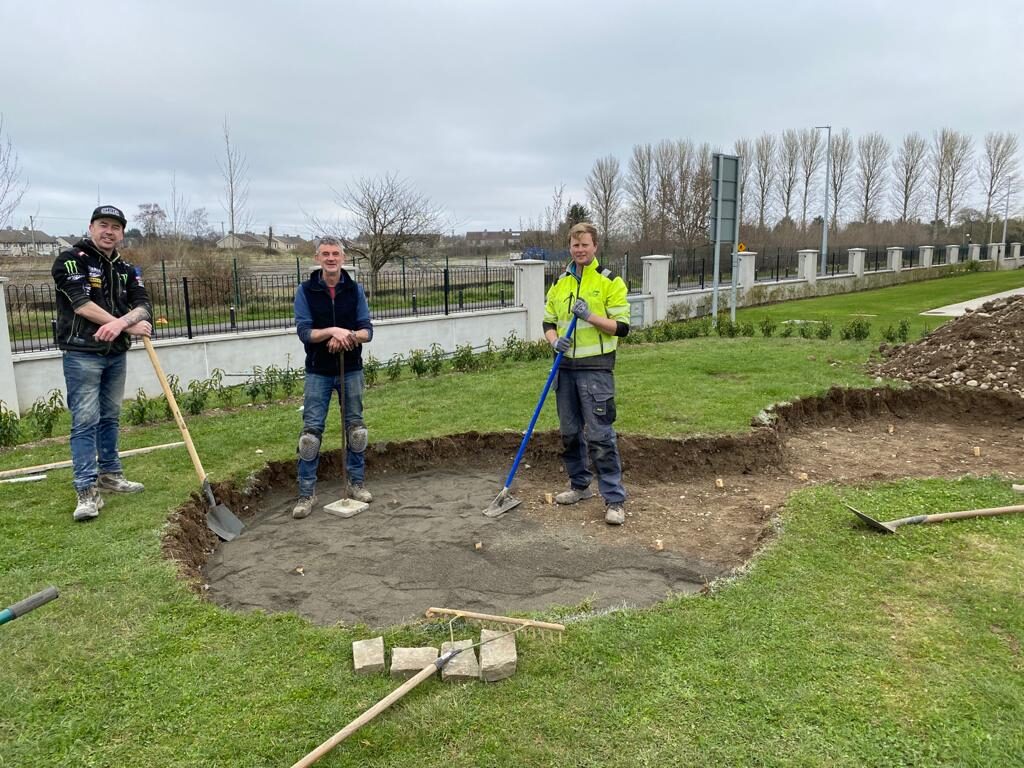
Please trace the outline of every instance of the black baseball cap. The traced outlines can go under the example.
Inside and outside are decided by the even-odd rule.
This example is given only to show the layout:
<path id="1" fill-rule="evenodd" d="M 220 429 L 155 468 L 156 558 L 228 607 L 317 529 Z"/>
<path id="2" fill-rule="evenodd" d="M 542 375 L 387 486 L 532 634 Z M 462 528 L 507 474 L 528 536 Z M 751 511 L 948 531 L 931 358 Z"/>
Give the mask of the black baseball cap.
<path id="1" fill-rule="evenodd" d="M 123 212 L 115 206 L 103 205 L 94 209 L 90 220 L 90 224 L 97 219 L 102 218 L 114 219 L 120 222 L 122 226 L 126 228 L 127 220 Z"/>

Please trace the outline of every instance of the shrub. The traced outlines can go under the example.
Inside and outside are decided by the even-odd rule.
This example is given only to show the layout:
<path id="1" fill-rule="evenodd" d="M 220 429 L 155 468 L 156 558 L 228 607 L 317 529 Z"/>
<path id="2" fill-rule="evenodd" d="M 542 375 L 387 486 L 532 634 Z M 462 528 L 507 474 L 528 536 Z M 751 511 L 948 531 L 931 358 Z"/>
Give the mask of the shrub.
<path id="1" fill-rule="evenodd" d="M 9 447 L 16 445 L 20 435 L 20 420 L 18 414 L 8 408 L 4 402 L 0 400 L 0 446 Z"/>
<path id="2" fill-rule="evenodd" d="M 134 425 L 142 425 L 148 422 L 151 402 L 143 389 L 139 388 L 137 391 L 136 398 L 126 404 L 123 410 L 126 418 L 128 422 Z"/>
<path id="3" fill-rule="evenodd" d="M 810 323 L 804 322 L 799 325 L 799 334 L 802 339 L 812 339 L 816 334 L 816 328 Z"/>
<path id="4" fill-rule="evenodd" d="M 206 404 L 210 391 L 210 383 L 205 380 L 197 380 L 190 381 L 188 387 L 188 391 L 181 399 L 181 406 L 191 415 L 198 415 L 202 413 Z"/>
<path id="5" fill-rule="evenodd" d="M 753 337 L 755 334 L 755 325 L 751 322 L 748 321 L 743 323 L 739 327 L 740 335 L 747 337 Z"/>
<path id="6" fill-rule="evenodd" d="M 167 376 L 167 383 L 176 403 L 181 401 L 182 390 L 179 383 L 179 377 L 175 374 L 171 374 Z M 170 402 L 165 396 L 163 400 L 164 411 L 167 419 L 172 419 L 174 416 Z"/>
<path id="7" fill-rule="evenodd" d="M 458 345 L 452 358 L 452 365 L 453 369 L 459 372 L 471 372 L 479 369 L 479 361 L 474 353 L 472 345 L 468 343 L 462 345 Z"/>
<path id="8" fill-rule="evenodd" d="M 403 356 L 397 352 L 391 357 L 386 365 L 386 372 L 389 381 L 393 382 L 398 380 L 401 374 L 403 362 Z"/>
<path id="9" fill-rule="evenodd" d="M 908 319 L 904 319 L 899 322 L 897 330 L 897 338 L 902 343 L 909 341 L 910 333 L 910 323 Z"/>
<path id="10" fill-rule="evenodd" d="M 428 371 L 431 376 L 437 376 L 442 372 L 445 358 L 445 353 L 442 347 L 435 342 L 431 344 L 427 361 L 428 365 Z"/>
<path id="11" fill-rule="evenodd" d="M 382 363 L 371 354 L 369 354 L 363 364 L 364 378 L 367 386 L 372 387 L 377 383 Z"/>
<path id="12" fill-rule="evenodd" d="M 498 351 L 492 340 L 488 338 L 483 352 L 479 355 L 481 368 L 486 370 L 495 367 L 499 359 Z"/>
<path id="13" fill-rule="evenodd" d="M 766 316 L 759 322 L 758 326 L 764 338 L 768 338 L 772 336 L 778 325 L 776 321 L 769 316 Z"/>
<path id="14" fill-rule="evenodd" d="M 793 336 L 794 330 L 794 325 L 791 323 L 784 323 L 780 331 L 779 336 L 783 338 L 789 338 Z"/>
<path id="15" fill-rule="evenodd" d="M 825 340 L 831 337 L 833 332 L 833 326 L 830 320 L 826 320 L 821 322 L 816 329 L 816 335 L 818 339 Z"/>
<path id="16" fill-rule="evenodd" d="M 54 389 L 48 393 L 48 398 L 38 398 L 32 406 L 29 412 L 29 417 L 34 424 L 37 432 L 43 438 L 51 437 L 56 423 L 65 409 L 63 396 L 60 390 Z"/>
<path id="17" fill-rule="evenodd" d="M 305 372 L 304 369 L 299 369 L 288 366 L 280 371 L 279 379 L 281 387 L 286 397 L 290 397 L 297 388 L 300 380 L 304 379 Z"/>
<path id="18" fill-rule="evenodd" d="M 429 367 L 427 357 L 427 353 L 421 349 L 414 349 L 409 352 L 409 364 L 410 368 L 417 378 L 423 377 L 428 371 Z"/>
<path id="19" fill-rule="evenodd" d="M 739 333 L 740 329 L 738 324 L 723 316 L 720 316 L 718 320 L 717 329 L 717 334 L 721 337 L 735 338 Z"/>
<path id="20" fill-rule="evenodd" d="M 870 335 L 870 323 L 862 319 L 855 319 L 848 322 L 841 327 L 839 333 L 841 339 L 846 340 L 854 340 L 861 341 L 867 339 Z"/>

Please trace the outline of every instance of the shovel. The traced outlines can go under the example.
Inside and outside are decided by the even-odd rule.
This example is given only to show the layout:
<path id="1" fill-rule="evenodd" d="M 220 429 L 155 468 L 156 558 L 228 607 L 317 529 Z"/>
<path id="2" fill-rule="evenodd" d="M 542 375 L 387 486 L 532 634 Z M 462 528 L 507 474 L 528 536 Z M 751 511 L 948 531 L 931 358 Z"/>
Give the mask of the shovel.
<path id="1" fill-rule="evenodd" d="M 935 523 L 950 520 L 963 519 L 986 516 L 992 516 L 1024 512 L 1024 505 L 977 509 L 946 513 L 927 515 L 918 515 L 884 522 L 877 520 L 848 504 L 844 505 L 870 527 L 875 530 L 885 533 L 895 533 L 898 528 L 905 525 Z"/>
<path id="2" fill-rule="evenodd" d="M 367 503 L 348 497 L 349 487 L 347 475 L 347 430 L 345 422 L 345 378 L 344 351 L 339 353 L 339 377 L 340 387 L 339 396 L 341 417 L 342 441 L 341 476 L 343 497 L 323 506 L 325 511 L 343 519 L 348 519 L 370 508 Z"/>
<path id="3" fill-rule="evenodd" d="M 527 444 L 532 434 L 541 410 L 563 357 L 565 353 L 559 352 L 555 358 L 533 414 L 523 438 L 503 488 L 487 508 L 482 513 L 485 517 L 496 518 L 519 505 L 522 501 L 510 495 L 510 487 L 513 481 Z M 567 330 L 565 338 L 569 338 L 573 335 L 578 318 L 574 315 Z"/>
<path id="4" fill-rule="evenodd" d="M 51 586 L 22 600 L 0 611 L 0 625 L 12 621 L 29 612 L 55 599 L 60 595 L 55 587 Z"/>
<path id="5" fill-rule="evenodd" d="M 204 470 L 174 396 L 149 337 L 143 336 L 143 341 L 153 367 L 180 431 L 193 464 L 202 485 L 202 490 L 208 506 L 206 518 L 208 527 L 224 541 L 231 541 L 236 538 L 244 528 L 242 521 L 225 505 L 215 500 L 208 478 Z"/>

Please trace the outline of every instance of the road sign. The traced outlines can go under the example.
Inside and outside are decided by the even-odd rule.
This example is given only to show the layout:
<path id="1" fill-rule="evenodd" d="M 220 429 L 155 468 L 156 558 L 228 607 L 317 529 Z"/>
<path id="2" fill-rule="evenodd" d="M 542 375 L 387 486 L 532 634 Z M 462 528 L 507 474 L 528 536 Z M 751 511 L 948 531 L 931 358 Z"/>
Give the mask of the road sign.
<path id="1" fill-rule="evenodd" d="M 741 242 L 737 245 L 737 251 L 741 253 L 746 251 L 747 249 L 745 244 Z"/>
<path id="2" fill-rule="evenodd" d="M 740 193 L 738 180 L 740 157 L 715 153 L 713 157 L 712 168 L 712 201 L 710 213 L 710 240 L 733 241 Z M 721 227 L 721 232 L 719 237 L 719 227 Z"/>

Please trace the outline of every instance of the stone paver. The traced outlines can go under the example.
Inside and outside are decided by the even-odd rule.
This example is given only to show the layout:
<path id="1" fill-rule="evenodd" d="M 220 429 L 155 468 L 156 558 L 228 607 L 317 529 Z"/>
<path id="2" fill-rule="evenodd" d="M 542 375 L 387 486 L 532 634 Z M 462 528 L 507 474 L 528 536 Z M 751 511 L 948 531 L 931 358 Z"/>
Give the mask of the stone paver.
<path id="1" fill-rule="evenodd" d="M 407 648 L 397 647 L 392 649 L 392 658 L 390 670 L 390 678 L 405 680 L 414 676 L 427 665 L 435 661 L 438 657 L 438 649 L 431 647 Z"/>
<path id="2" fill-rule="evenodd" d="M 449 661 L 442 669 L 442 681 L 465 682 L 480 679 L 480 669 L 475 652 L 472 648 L 473 640 L 468 640 L 448 641 L 442 642 L 441 651 L 442 655 L 451 650 L 459 648 L 468 650 L 464 650 Z"/>
<path id="3" fill-rule="evenodd" d="M 353 642 L 353 661 L 355 673 L 363 675 L 375 674 L 385 671 L 384 642 L 382 635 L 374 638 Z"/>
<path id="4" fill-rule="evenodd" d="M 495 682 L 509 677 L 515 673 L 517 662 L 517 654 L 514 634 L 509 634 L 504 630 L 499 631 L 483 629 L 481 633 L 480 660 L 480 678 L 486 682 Z"/>

